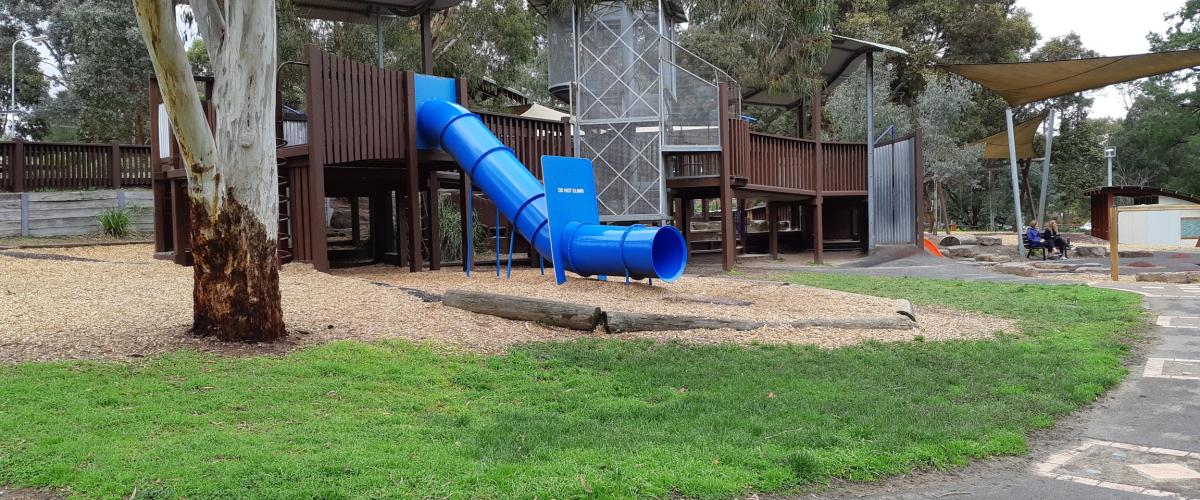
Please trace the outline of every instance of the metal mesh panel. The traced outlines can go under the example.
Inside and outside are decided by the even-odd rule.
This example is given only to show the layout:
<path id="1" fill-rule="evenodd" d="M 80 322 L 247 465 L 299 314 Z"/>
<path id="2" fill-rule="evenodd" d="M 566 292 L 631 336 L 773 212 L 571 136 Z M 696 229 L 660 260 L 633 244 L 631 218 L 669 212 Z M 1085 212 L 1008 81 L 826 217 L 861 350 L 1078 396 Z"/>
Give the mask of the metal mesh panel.
<path id="1" fill-rule="evenodd" d="M 580 157 L 592 159 L 596 175 L 597 193 L 601 216 L 607 220 L 620 219 L 642 219 L 661 214 L 661 187 L 663 182 L 659 162 L 659 139 L 658 121 L 636 122 L 585 124 L 580 127 L 582 135 Z"/>
<path id="2" fill-rule="evenodd" d="M 663 100 L 664 146 L 681 146 L 694 148 L 706 146 L 719 149 L 720 144 L 719 123 L 718 86 L 664 59 L 662 63 L 662 72 L 664 84 Z"/>
<path id="3" fill-rule="evenodd" d="M 577 26 L 577 100 L 575 110 L 580 129 L 579 156 L 592 159 L 596 174 L 601 217 L 605 220 L 639 220 L 663 218 L 666 210 L 663 194 L 664 187 L 660 151 L 659 19 L 656 10 L 634 10 L 621 3 L 595 5 L 579 14 Z"/>
<path id="4" fill-rule="evenodd" d="M 548 83 L 551 88 L 569 85 L 574 78 L 574 57 L 572 48 L 574 43 L 573 24 L 573 12 L 571 7 L 552 7 L 548 13 L 547 24 L 547 37 L 548 45 L 554 49 L 549 51 L 548 58 Z"/>
<path id="5" fill-rule="evenodd" d="M 657 118 L 659 97 L 658 76 L 658 19 L 655 11 L 635 11 L 618 4 L 601 4 L 581 13 L 579 27 L 579 84 L 577 115 L 581 121 L 622 119 Z"/>

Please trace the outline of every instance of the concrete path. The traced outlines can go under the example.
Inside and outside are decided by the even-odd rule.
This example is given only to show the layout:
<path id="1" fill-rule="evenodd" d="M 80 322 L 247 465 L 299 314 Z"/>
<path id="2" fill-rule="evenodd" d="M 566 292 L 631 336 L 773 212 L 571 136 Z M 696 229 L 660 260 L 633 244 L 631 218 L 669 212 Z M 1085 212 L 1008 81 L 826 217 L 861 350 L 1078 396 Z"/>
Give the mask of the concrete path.
<path id="1" fill-rule="evenodd" d="M 985 461 L 951 473 L 929 473 L 815 494 L 822 498 L 884 498 L 917 499 L 943 498 L 1024 499 L 1135 499 L 1153 497 L 1200 499 L 1200 286 L 1144 283 L 1104 283 L 1093 285 L 1142 293 L 1157 324 L 1149 335 L 1150 344 L 1131 367 L 1128 379 L 1098 404 L 1066 420 L 1044 436 L 1034 438 L 1031 456 Z M 943 272 L 925 272 L 920 275 L 933 276 Z"/>

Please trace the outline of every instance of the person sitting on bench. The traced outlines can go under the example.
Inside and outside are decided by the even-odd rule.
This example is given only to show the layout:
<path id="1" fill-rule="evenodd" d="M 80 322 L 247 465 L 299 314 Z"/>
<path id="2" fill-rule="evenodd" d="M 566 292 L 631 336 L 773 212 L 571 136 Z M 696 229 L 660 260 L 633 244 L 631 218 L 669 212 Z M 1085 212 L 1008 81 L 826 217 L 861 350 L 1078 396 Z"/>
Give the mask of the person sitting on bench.
<path id="1" fill-rule="evenodd" d="M 1049 249 L 1053 249 L 1054 245 L 1052 242 L 1044 240 L 1042 237 L 1042 233 L 1037 229 L 1037 221 L 1030 221 L 1029 226 L 1026 232 L 1027 246 L 1031 249 L 1038 248 Z"/>
<path id="2" fill-rule="evenodd" d="M 1055 219 L 1051 219 L 1047 224 L 1046 229 L 1042 234 L 1043 239 L 1051 243 L 1058 250 L 1061 259 L 1067 259 L 1067 251 L 1070 247 L 1070 242 L 1060 235 L 1058 229 L 1058 224 Z"/>

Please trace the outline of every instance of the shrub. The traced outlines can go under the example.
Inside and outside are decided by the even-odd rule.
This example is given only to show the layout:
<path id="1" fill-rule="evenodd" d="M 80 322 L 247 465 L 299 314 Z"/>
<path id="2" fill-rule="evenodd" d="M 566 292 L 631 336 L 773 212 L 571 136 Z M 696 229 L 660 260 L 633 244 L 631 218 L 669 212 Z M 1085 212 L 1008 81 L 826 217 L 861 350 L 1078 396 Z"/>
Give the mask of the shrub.
<path id="1" fill-rule="evenodd" d="M 103 233 L 116 238 L 123 238 L 133 234 L 132 219 L 131 210 L 115 207 L 103 211 L 97 216 Z"/>
<path id="2" fill-rule="evenodd" d="M 439 220 L 439 230 L 441 238 L 441 249 L 442 259 L 448 261 L 459 261 L 463 259 L 462 252 L 462 219 L 459 207 L 449 196 L 439 196 L 438 202 Z M 473 210 L 471 215 L 474 236 L 473 243 L 476 251 L 487 248 L 484 242 L 488 235 L 485 228 L 479 219 L 477 213 Z"/>

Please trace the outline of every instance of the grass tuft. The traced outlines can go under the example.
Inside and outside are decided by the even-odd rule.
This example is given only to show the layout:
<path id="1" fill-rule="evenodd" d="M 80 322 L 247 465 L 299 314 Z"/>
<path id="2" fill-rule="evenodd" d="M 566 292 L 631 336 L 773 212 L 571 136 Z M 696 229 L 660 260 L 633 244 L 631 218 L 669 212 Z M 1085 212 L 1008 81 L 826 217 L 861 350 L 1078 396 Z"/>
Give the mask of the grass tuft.
<path id="1" fill-rule="evenodd" d="M 100 224 L 102 233 L 115 238 L 124 238 L 133 235 L 133 227 L 132 214 L 131 210 L 116 207 L 112 207 L 101 212 L 97 217 Z"/>

